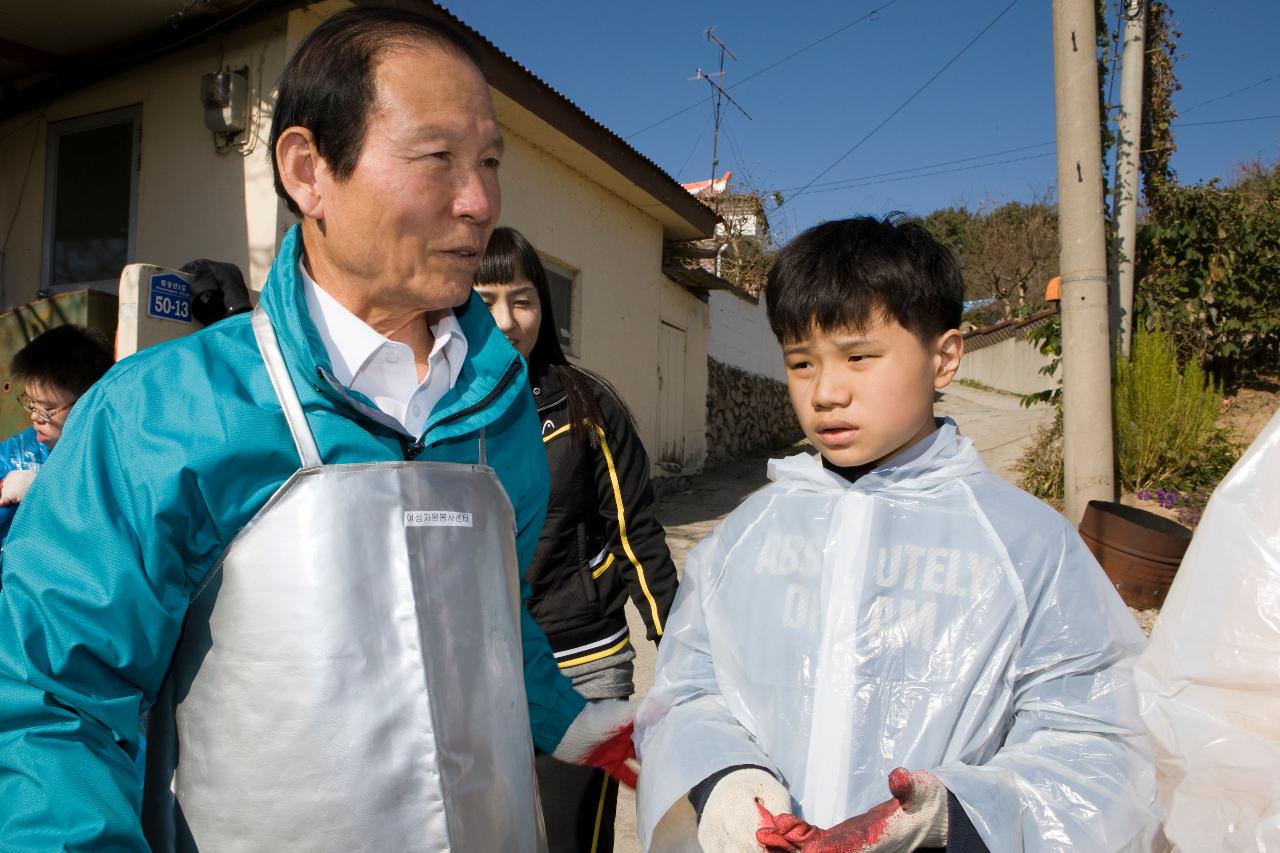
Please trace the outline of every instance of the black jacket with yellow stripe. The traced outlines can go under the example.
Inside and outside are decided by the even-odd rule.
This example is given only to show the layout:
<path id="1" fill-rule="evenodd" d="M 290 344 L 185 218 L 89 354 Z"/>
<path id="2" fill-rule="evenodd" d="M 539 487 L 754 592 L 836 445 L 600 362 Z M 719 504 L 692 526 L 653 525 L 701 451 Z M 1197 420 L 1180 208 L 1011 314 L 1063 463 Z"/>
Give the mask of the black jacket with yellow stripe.
<path id="1" fill-rule="evenodd" d="M 623 407 L 608 388 L 584 372 L 601 411 L 603 423 L 591 424 L 598 442 L 574 441 L 569 428 L 567 398 L 556 371 L 548 368 L 531 377 L 551 474 L 551 488 L 545 527 L 526 576 L 533 590 L 527 608 L 547 634 L 561 669 L 597 669 L 611 657 L 632 658 L 624 606 L 630 596 L 647 626 L 648 639 L 659 640 L 677 588 L 676 570 L 666 544 L 665 532 L 656 517 L 648 456 Z"/>

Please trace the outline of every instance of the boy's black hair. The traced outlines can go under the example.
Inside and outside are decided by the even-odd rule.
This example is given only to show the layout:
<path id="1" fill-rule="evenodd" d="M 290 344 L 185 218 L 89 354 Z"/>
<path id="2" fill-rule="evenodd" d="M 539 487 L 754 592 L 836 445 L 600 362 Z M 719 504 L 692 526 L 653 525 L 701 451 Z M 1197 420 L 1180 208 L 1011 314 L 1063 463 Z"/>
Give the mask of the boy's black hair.
<path id="1" fill-rule="evenodd" d="M 68 393 L 79 398 L 114 365 L 113 346 L 100 331 L 76 325 L 63 325 L 49 330 L 37 336 L 14 355 L 11 365 L 12 379 L 27 384 L 35 382 L 47 388 Z"/>
<path id="2" fill-rule="evenodd" d="M 930 235 L 923 225 L 892 212 L 883 219 L 860 217 L 828 222 L 807 229 L 781 250 L 769 273 L 766 286 L 766 305 L 770 326 L 780 342 L 798 341 L 810 335 L 813 330 L 865 329 L 879 319 L 892 319 L 926 343 L 960 324 L 963 307 L 964 287 L 960 266 L 954 254 Z"/>
<path id="3" fill-rule="evenodd" d="M 345 10 L 334 15 L 306 36 L 286 65 L 278 89 L 269 142 L 276 192 L 295 216 L 301 215 L 296 203 L 284 189 L 275 152 L 277 142 L 285 129 L 296 125 L 312 131 L 318 153 L 339 182 L 351 176 L 362 153 L 370 115 L 378 106 L 375 73 L 383 52 L 396 47 L 426 45 L 447 51 L 479 67 L 478 55 L 470 42 L 456 29 L 412 11 L 393 8 L 365 7 Z M 423 86 L 436 85 L 428 79 Z"/>

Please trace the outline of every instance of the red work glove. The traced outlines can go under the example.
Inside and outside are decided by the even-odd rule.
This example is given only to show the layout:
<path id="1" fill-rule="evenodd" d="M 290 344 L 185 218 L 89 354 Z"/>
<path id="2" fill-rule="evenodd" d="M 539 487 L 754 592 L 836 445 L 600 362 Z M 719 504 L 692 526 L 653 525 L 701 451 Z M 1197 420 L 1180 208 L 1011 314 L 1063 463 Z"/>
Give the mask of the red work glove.
<path id="1" fill-rule="evenodd" d="M 889 776 L 889 787 L 893 798 L 828 829 L 820 829 L 789 814 L 775 815 L 760 807 L 763 824 L 756 834 L 759 843 L 772 853 L 799 851 L 807 853 L 909 853 L 920 847 L 946 847 L 948 824 L 946 789 L 933 774 L 922 771 L 909 771 L 898 767 Z"/>
<path id="2" fill-rule="evenodd" d="M 635 762 L 636 756 L 632 735 L 634 726 L 634 711 L 630 703 L 624 700 L 603 700 L 588 703 L 570 725 L 552 755 L 557 759 L 566 763 L 596 767 L 603 770 L 631 789 L 637 784 L 637 771 L 627 762 Z"/>

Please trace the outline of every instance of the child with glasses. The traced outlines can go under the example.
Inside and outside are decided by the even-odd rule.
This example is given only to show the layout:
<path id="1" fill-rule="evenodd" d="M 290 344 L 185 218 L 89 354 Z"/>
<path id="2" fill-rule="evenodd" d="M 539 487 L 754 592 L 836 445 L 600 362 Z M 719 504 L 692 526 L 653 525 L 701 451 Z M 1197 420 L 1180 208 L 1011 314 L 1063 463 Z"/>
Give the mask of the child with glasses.
<path id="1" fill-rule="evenodd" d="M 0 543 L 7 535 L 17 506 L 25 496 L 38 470 L 61 436 L 63 427 L 73 405 L 114 363 L 113 349 L 107 338 L 98 331 L 75 325 L 55 327 L 37 336 L 14 356 L 11 369 L 12 380 L 25 386 L 17 401 L 30 415 L 32 426 L 0 443 L 0 521 Z"/>

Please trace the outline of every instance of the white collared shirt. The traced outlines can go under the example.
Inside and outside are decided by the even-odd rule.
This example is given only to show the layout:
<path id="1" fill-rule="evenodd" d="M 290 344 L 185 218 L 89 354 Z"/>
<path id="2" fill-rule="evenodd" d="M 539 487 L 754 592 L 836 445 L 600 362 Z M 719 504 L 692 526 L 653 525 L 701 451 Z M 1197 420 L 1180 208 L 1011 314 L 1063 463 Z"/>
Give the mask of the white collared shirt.
<path id="1" fill-rule="evenodd" d="M 452 311 L 446 312 L 430 327 L 435 339 L 429 356 L 427 376 L 419 383 L 413 351 L 405 344 L 387 339 L 366 324 L 341 304 L 311 278 L 301 260 L 298 264 L 308 311 L 329 356 L 334 375 L 338 382 L 368 398 L 412 439 L 420 436 L 434 407 L 456 383 L 468 350 L 466 338 Z"/>

